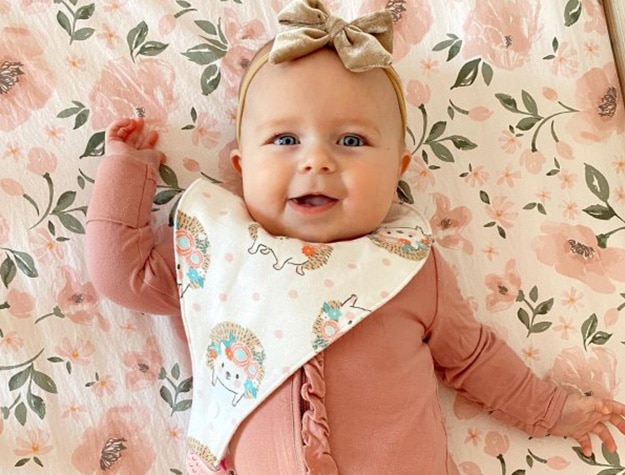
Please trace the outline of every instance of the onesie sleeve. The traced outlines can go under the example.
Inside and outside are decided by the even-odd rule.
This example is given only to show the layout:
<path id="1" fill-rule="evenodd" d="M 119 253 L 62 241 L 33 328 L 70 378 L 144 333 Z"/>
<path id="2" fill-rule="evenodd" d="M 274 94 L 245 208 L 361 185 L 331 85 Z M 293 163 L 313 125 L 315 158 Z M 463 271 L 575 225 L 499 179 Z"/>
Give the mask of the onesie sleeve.
<path id="1" fill-rule="evenodd" d="M 100 294 L 128 308 L 141 312 L 165 315 L 180 315 L 176 278 L 172 234 L 170 230 L 163 242 L 156 242 L 155 235 L 150 225 L 152 201 L 156 188 L 157 170 L 153 167 L 122 155 L 105 157 L 100 165 L 87 213 L 86 240 L 86 264 L 93 284 Z"/>
<path id="2" fill-rule="evenodd" d="M 436 266 L 437 309 L 426 333 L 426 339 L 444 382 L 489 411 L 497 418 L 518 427 L 533 436 L 544 436 L 556 422 L 562 409 L 567 393 L 551 383 L 537 377 L 510 347 L 490 330 L 474 319 L 473 311 L 461 293 L 454 273 L 442 258 L 434 254 Z"/>

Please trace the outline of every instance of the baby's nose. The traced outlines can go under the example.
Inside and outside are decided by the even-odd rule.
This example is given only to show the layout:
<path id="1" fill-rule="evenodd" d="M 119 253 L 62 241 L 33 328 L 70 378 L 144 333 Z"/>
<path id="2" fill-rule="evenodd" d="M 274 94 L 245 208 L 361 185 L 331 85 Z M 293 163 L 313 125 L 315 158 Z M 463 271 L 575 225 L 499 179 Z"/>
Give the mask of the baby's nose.
<path id="1" fill-rule="evenodd" d="M 305 155 L 299 167 L 301 172 L 306 173 L 331 173 L 336 171 L 336 163 L 332 155 L 329 150 L 322 146 L 318 146 L 310 149 Z"/>

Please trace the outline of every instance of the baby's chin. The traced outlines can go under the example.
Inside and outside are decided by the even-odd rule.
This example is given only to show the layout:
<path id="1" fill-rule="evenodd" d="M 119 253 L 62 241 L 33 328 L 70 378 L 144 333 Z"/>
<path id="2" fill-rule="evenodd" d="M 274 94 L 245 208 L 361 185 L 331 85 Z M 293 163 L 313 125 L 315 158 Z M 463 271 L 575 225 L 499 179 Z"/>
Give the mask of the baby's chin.
<path id="1" fill-rule="evenodd" d="M 266 231 L 275 236 L 282 236 L 313 244 L 319 244 L 330 243 L 353 240 L 368 234 L 368 232 L 352 231 L 347 231 L 344 229 L 337 230 L 327 229 L 320 229 L 318 228 L 309 230 L 301 228 L 294 229 L 284 228 L 277 228 L 273 229 L 265 227 Z"/>

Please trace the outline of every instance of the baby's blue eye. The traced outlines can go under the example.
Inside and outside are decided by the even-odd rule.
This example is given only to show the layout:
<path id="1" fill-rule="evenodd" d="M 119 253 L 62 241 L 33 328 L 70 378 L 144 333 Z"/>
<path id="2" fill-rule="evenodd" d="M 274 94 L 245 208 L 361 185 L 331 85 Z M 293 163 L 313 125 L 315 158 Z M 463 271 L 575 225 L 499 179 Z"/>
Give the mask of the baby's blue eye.
<path id="1" fill-rule="evenodd" d="M 349 147 L 359 147 L 364 145 L 364 141 L 360 136 L 356 135 L 345 135 L 339 139 L 339 145 L 341 145 Z"/>
<path id="2" fill-rule="evenodd" d="M 294 145 L 299 144 L 299 143 L 298 139 L 294 136 L 292 135 L 285 134 L 274 137 L 274 138 L 272 143 L 276 145 L 286 146 L 290 146 Z"/>

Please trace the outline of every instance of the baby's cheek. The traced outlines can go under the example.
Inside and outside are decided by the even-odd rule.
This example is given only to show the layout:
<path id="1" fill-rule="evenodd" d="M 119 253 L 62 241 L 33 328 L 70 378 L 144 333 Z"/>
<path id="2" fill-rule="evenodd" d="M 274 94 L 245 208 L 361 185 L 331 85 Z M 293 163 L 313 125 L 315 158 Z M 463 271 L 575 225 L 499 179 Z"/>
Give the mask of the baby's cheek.
<path id="1" fill-rule="evenodd" d="M 236 389 L 240 389 L 242 387 L 242 383 L 240 379 L 235 379 L 233 383 L 233 385 Z"/>

